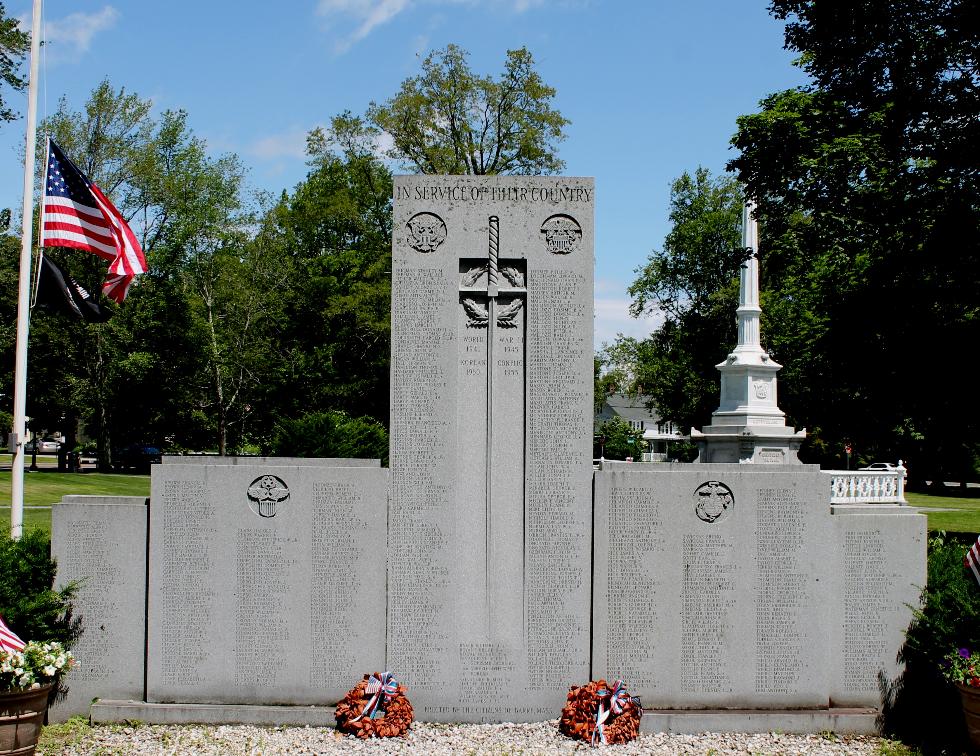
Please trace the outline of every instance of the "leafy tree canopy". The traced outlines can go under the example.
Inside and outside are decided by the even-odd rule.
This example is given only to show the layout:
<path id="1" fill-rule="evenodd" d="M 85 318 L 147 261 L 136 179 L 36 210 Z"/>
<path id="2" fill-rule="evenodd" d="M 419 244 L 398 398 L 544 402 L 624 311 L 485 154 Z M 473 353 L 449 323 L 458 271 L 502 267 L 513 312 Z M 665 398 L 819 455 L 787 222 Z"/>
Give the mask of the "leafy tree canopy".
<path id="1" fill-rule="evenodd" d="M 657 307 L 675 320 L 690 311 L 702 312 L 708 307 L 710 298 L 737 273 L 741 262 L 737 249 L 739 242 L 739 223 L 743 201 L 741 189 L 733 177 L 712 178 L 708 170 L 700 167 L 692 175 L 686 172 L 672 184 L 669 216 L 673 227 L 665 239 L 664 249 L 653 253 L 646 265 L 639 269 L 637 278 L 628 290 L 633 300 L 631 311 L 635 316 Z"/>
<path id="2" fill-rule="evenodd" d="M 703 424 L 718 404 L 718 374 L 714 367 L 734 344 L 737 278 L 742 259 L 739 249 L 742 193 L 732 177 L 713 177 L 708 170 L 699 167 L 693 175 L 686 172 L 672 183 L 670 206 L 672 229 L 665 240 L 664 249 L 653 253 L 646 265 L 637 270 L 637 278 L 629 289 L 634 314 L 660 309 L 666 320 L 648 339 L 621 338 L 603 352 L 608 375 L 616 378 L 620 392 L 648 395 L 661 417 L 686 427 Z"/>
<path id="3" fill-rule="evenodd" d="M 0 2 L 0 121 L 11 121 L 17 116 L 9 107 L 4 98 L 4 85 L 16 91 L 22 90 L 26 85 L 26 81 L 19 73 L 20 66 L 30 47 L 30 38 L 28 34 L 20 30 L 16 20 L 7 16 L 4 4 Z"/>
<path id="4" fill-rule="evenodd" d="M 976 58 L 980 35 L 975 3 L 922 1 L 874 2 L 857 9 L 834 3 L 775 2 L 775 15 L 788 19 L 786 46 L 801 53 L 800 64 L 814 76 L 815 86 L 776 93 L 763 100 L 760 112 L 738 118 L 739 130 L 731 142 L 741 153 L 730 165 L 759 204 L 765 242 L 763 265 L 767 330 L 774 356 L 787 367 L 780 376 L 806 425 L 819 427 L 828 463 L 841 463 L 844 439 L 851 440 L 862 457 L 911 459 L 912 476 L 965 478 L 975 474 L 980 452 L 980 413 L 968 399 L 972 390 L 966 370 L 943 369 L 943 390 L 934 390 L 921 380 L 921 360 L 953 360 L 980 337 L 980 181 L 980 159 L 972 148 L 980 126 Z"/>
<path id="5" fill-rule="evenodd" d="M 71 445 L 78 419 L 85 421 L 87 432 L 97 438 L 102 469 L 111 465 L 111 450 L 137 441 L 157 445 L 208 446 L 202 436 L 217 415 L 209 391 L 213 351 L 206 350 L 209 334 L 186 291 L 198 270 L 190 265 L 239 240 L 242 220 L 241 167 L 235 157 L 209 158 L 204 143 L 192 134 L 182 111 L 168 111 L 155 118 L 149 101 L 102 81 L 79 111 L 62 100 L 57 111 L 40 126 L 41 139 L 49 133 L 106 193 L 129 220 L 147 255 L 150 271 L 137 280 L 124 306 L 105 305 L 115 312 L 108 324 L 83 324 L 45 314 L 32 320 L 30 353 L 28 412 L 51 428 L 63 428 Z M 91 291 L 97 292 L 106 269 L 103 259 L 67 248 L 46 251 Z M 222 320 L 230 328 L 238 324 Z"/>
<path id="6" fill-rule="evenodd" d="M 525 48 L 509 51 L 500 78 L 477 76 L 469 68 L 466 51 L 455 45 L 448 45 L 445 49 L 432 52 L 423 61 L 421 74 L 404 81 L 398 94 L 382 104 L 371 103 L 366 116 L 375 127 L 389 135 L 394 144 L 388 154 L 425 174 L 545 174 L 559 172 L 565 164 L 557 156 L 557 145 L 564 137 L 563 129 L 569 122 L 551 105 L 556 91 L 544 83 L 535 69 L 532 54 Z"/>
<path id="7" fill-rule="evenodd" d="M 801 53 L 800 66 L 814 77 L 818 90 L 830 93 L 854 113 L 880 114 L 882 138 L 893 159 L 920 162 L 918 168 L 964 180 L 975 173 L 978 163 L 975 147 L 980 136 L 980 68 L 980 7 L 972 0 L 871 0 L 857 4 L 800 0 L 775 0 L 770 8 L 777 18 L 787 20 L 786 47 Z"/>
<path id="8" fill-rule="evenodd" d="M 330 131 L 314 130 L 308 141 L 311 169 L 306 179 L 267 216 L 264 233 L 279 239 L 292 256 L 296 270 L 286 298 L 286 316 L 283 336 L 286 358 L 279 380 L 280 408 L 287 416 L 296 417 L 305 412 L 339 410 L 354 416 L 367 415 L 386 424 L 388 415 L 388 357 L 390 341 L 391 200 L 392 174 L 373 151 L 374 128 L 345 112 L 332 120 Z"/>
<path id="9" fill-rule="evenodd" d="M 295 419 L 285 419 L 277 425 L 267 451 L 278 456 L 341 458 L 360 458 L 381 459 L 383 464 L 387 464 L 388 452 L 388 435 L 383 425 L 368 417 L 351 417 L 342 412 L 329 411 L 305 414 Z"/>
<path id="10" fill-rule="evenodd" d="M 646 447 L 642 431 L 633 429 L 627 421 L 620 417 L 614 417 L 601 424 L 597 430 L 601 447 L 600 452 L 604 458 L 614 460 L 624 460 L 628 457 L 638 461 Z"/>

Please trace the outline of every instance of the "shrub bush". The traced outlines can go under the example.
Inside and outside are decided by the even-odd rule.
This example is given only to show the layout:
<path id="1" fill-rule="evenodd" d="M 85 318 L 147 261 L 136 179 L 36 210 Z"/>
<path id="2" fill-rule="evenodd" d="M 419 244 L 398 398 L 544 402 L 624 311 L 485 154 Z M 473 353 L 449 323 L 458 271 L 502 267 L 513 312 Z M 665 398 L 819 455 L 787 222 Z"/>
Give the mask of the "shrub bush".
<path id="1" fill-rule="evenodd" d="M 71 602 L 77 592 L 77 584 L 70 584 L 57 591 L 53 590 L 57 567 L 50 555 L 50 540 L 42 530 L 30 530 L 18 541 L 12 540 L 7 533 L 0 535 L 0 614 L 11 629 L 25 641 L 58 641 L 69 649 L 81 633 L 81 621 L 73 616 Z"/>
<path id="2" fill-rule="evenodd" d="M 0 615 L 11 629 L 26 642 L 33 641 L 44 642 L 57 641 L 69 650 L 82 632 L 81 619 L 73 616 L 72 600 L 77 593 L 78 585 L 73 582 L 56 591 L 54 585 L 56 574 L 56 565 L 50 554 L 50 539 L 42 530 L 32 530 L 25 533 L 19 541 L 12 540 L 7 532 L 0 535 Z M 64 677 L 59 677 L 58 683 L 51 693 L 50 702 L 63 697 L 68 691 Z"/>
<path id="3" fill-rule="evenodd" d="M 921 596 L 921 607 L 916 610 L 898 659 L 906 665 L 900 678 L 892 686 L 884 686 L 883 732 L 907 743 L 919 746 L 925 754 L 963 753 L 968 746 L 958 692 L 943 676 L 944 657 L 955 648 L 980 649 L 980 588 L 972 573 L 963 564 L 966 545 L 941 533 L 929 543 L 927 586 Z"/>
<path id="4" fill-rule="evenodd" d="M 340 411 L 307 413 L 296 419 L 286 419 L 278 422 L 267 453 L 278 456 L 355 458 L 379 458 L 385 466 L 388 459 L 388 433 L 381 424 L 367 416 L 353 418 Z"/>

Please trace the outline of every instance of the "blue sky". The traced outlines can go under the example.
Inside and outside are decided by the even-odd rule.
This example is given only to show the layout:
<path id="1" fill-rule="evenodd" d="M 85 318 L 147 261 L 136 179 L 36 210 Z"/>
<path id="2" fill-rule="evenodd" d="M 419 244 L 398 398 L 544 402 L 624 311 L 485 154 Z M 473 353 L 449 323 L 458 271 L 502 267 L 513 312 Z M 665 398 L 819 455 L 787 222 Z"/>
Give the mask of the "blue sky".
<path id="1" fill-rule="evenodd" d="M 307 173 L 303 151 L 305 133 L 345 109 L 361 114 L 370 101 L 390 98 L 427 52 L 455 42 L 469 51 L 471 68 L 482 74 L 500 72 L 507 49 L 525 46 L 534 54 L 542 79 L 557 90 L 555 105 L 571 122 L 559 151 L 569 175 L 596 177 L 596 346 L 620 333 L 643 336 L 653 324 L 629 318 L 627 287 L 652 250 L 660 247 L 668 230 L 669 183 L 683 172 L 703 165 L 718 174 L 733 155 L 728 145 L 738 115 L 753 112 L 766 94 L 805 82 L 802 73 L 791 65 L 792 55 L 782 49 L 783 26 L 766 13 L 766 0 L 333 0 L 293 0 L 276 4 L 205 0 L 158 3 L 93 0 L 45 0 L 40 117 L 54 111 L 62 95 L 78 110 L 101 79 L 153 100 L 157 109 L 186 109 L 190 128 L 217 154 L 235 151 L 249 168 L 251 186 L 275 192 L 294 187 Z M 24 119 L 0 127 L 0 207 L 21 207 L 22 169 L 18 155 L 24 132 Z M 30 25 L 30 0 L 6 0 L 7 13 Z M 27 98 L 14 96 L 11 103 L 23 113 Z"/>

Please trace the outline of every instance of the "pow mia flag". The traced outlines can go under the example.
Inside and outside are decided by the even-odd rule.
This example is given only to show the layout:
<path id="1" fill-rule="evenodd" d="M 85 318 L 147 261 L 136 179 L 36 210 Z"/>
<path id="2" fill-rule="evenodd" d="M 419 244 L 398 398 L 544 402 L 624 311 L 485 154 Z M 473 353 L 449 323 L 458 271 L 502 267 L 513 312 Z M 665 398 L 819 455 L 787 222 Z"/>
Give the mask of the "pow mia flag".
<path id="1" fill-rule="evenodd" d="M 51 311 L 79 318 L 88 322 L 103 322 L 109 319 L 110 314 L 102 309 L 91 297 L 87 291 L 45 256 L 41 256 L 37 287 L 37 304 Z"/>

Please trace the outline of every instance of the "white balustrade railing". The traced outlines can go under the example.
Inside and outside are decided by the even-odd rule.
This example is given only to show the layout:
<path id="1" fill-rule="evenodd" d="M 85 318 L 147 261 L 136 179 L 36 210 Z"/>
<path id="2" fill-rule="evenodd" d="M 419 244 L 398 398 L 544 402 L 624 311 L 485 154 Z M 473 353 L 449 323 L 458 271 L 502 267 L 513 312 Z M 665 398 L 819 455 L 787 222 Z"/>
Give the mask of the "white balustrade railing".
<path id="1" fill-rule="evenodd" d="M 895 470 L 853 471 L 827 470 L 821 473 L 831 478 L 831 504 L 872 504 L 887 503 L 902 505 L 907 503 L 904 496 L 906 472 L 900 461 Z"/>
<path id="2" fill-rule="evenodd" d="M 642 462 L 667 462 L 667 454 L 665 453 L 644 452 L 642 455 Z"/>

